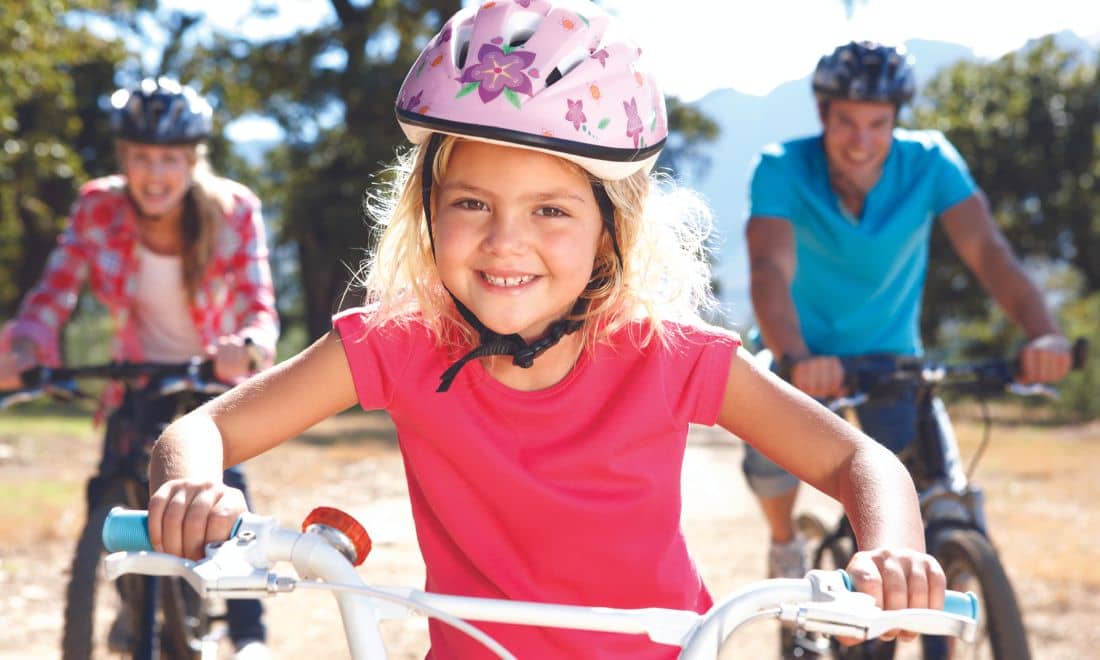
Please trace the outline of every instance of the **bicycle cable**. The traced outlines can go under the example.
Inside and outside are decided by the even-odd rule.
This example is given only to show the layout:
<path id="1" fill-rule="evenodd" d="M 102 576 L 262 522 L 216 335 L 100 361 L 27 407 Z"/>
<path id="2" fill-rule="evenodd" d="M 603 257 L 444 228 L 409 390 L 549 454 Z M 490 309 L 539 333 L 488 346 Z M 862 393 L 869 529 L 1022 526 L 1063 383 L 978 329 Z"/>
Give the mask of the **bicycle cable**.
<path id="1" fill-rule="evenodd" d="M 983 424 L 983 437 L 970 461 L 966 471 L 966 479 L 969 483 L 973 479 L 973 474 L 991 439 L 991 435 L 992 421 L 987 400 L 983 397 L 977 398 L 980 407 Z"/>
<path id="2" fill-rule="evenodd" d="M 375 598 L 410 608 L 415 611 L 443 622 L 463 632 L 480 643 L 495 654 L 502 660 L 516 660 L 515 656 L 510 653 L 499 643 L 471 624 L 446 612 L 418 602 L 414 600 L 393 594 L 386 591 L 361 585 L 341 583 L 326 583 L 307 581 L 299 581 L 294 584 L 294 588 L 302 588 L 323 591 L 343 591 L 360 593 Z"/>

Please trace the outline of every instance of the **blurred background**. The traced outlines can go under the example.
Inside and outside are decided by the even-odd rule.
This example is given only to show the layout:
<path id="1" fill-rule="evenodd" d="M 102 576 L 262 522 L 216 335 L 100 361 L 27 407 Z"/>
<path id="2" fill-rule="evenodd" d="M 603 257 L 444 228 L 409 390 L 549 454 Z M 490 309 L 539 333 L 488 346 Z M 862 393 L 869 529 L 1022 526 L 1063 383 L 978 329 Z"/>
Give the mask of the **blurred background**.
<path id="1" fill-rule="evenodd" d="M 460 2 L 439 0 L 49 0 L 29 3 L 4 0 L 0 18 L 0 178 L 0 319 L 8 319 L 37 277 L 82 181 L 117 170 L 106 109 L 111 91 L 147 76 L 166 74 L 197 87 L 214 104 L 219 136 L 211 143 L 215 169 L 254 188 L 264 202 L 284 330 L 280 352 L 284 357 L 327 330 L 349 281 L 368 247 L 369 224 L 362 211 L 363 195 L 404 140 L 392 116 L 393 98 L 413 57 Z M 742 234 L 752 160 L 762 145 L 819 130 L 808 78 L 819 56 L 851 38 L 905 45 L 915 57 L 920 86 L 917 102 L 902 114 L 902 125 L 942 130 L 961 152 L 993 205 L 996 219 L 1056 307 L 1068 334 L 1100 336 L 1100 4 L 1053 0 L 1047 2 L 835 0 L 712 3 L 705 0 L 654 1 L 610 0 L 603 3 L 634 30 L 668 95 L 674 135 L 660 165 L 705 196 L 716 214 L 715 285 L 723 302 L 723 323 L 744 331 L 753 323 Z M 936 232 L 922 323 L 926 346 L 943 357 L 1008 354 L 1021 341 Z M 88 361 L 106 357 L 105 318 L 87 295 L 65 337 L 69 355 Z M 1059 413 L 1079 420 L 1100 416 L 1100 366 L 1076 376 L 1064 388 Z"/>

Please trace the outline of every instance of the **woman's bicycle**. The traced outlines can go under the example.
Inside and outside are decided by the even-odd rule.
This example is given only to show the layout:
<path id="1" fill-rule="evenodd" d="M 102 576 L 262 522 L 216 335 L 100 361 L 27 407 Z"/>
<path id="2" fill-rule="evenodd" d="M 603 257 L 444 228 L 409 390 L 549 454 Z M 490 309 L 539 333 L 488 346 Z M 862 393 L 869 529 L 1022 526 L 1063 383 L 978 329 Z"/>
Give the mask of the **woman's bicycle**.
<path id="1" fill-rule="evenodd" d="M 981 610 L 976 638 L 969 641 L 930 636 L 920 640 L 923 660 L 966 659 L 1027 660 L 1031 657 L 1025 626 L 1011 582 L 991 541 L 984 514 L 982 490 L 970 480 L 990 440 L 991 418 L 985 399 L 1010 393 L 1022 396 L 1056 396 L 1056 391 L 1047 385 L 1022 385 L 1016 382 L 1017 364 L 1006 359 L 976 363 L 945 364 L 914 358 L 881 359 L 881 355 L 842 358 L 848 395 L 825 402 L 834 412 L 855 408 L 869 400 L 906 394 L 916 396 L 917 428 L 915 440 L 898 454 L 914 479 L 920 501 L 928 551 L 939 560 L 946 574 L 949 589 L 976 592 Z M 845 567 L 856 550 L 855 534 L 844 516 L 831 528 L 811 512 L 797 517 L 797 527 L 812 543 L 811 558 L 814 569 Z M 980 401 L 984 425 L 984 435 L 965 472 L 960 465 L 954 433 L 944 405 L 937 395 L 943 389 L 975 397 Z M 803 638 L 799 645 L 842 660 L 888 660 L 894 657 L 894 643 L 875 641 L 852 647 Z M 1079 339 L 1073 348 L 1074 368 L 1080 368 L 1086 360 L 1087 344 Z"/>
<path id="2" fill-rule="evenodd" d="M 644 634 L 657 643 L 681 648 L 680 659 L 715 660 L 735 631 L 751 621 L 776 618 L 815 633 L 870 639 L 893 630 L 971 638 L 976 630 L 977 601 L 973 594 L 949 592 L 944 611 L 917 609 L 883 611 L 875 606 L 870 596 L 854 592 L 843 571 L 813 571 L 804 579 L 774 579 L 755 582 L 717 604 L 707 614 L 663 608 L 619 609 L 548 604 L 434 594 L 408 588 L 367 586 L 353 567 L 364 560 L 371 546 L 366 531 L 353 518 L 333 508 L 315 509 L 303 523 L 301 532 L 280 528 L 274 518 L 243 514 L 227 542 L 206 545 L 205 558 L 197 562 L 150 551 L 146 511 L 117 510 L 109 516 L 103 529 L 104 546 L 116 552 L 105 559 L 106 572 L 113 577 L 135 574 L 181 577 L 201 596 L 218 595 L 227 598 L 251 598 L 301 589 L 329 589 L 337 599 L 351 656 L 357 660 L 386 658 L 386 651 L 378 627 L 379 620 L 415 616 L 433 617 L 470 634 L 497 657 L 511 659 L 515 656 L 469 621 L 545 626 L 627 634 Z M 279 575 L 271 569 L 279 562 L 290 561 L 299 577 Z"/>
<path id="3" fill-rule="evenodd" d="M 113 587 L 101 574 L 101 531 L 110 510 L 118 505 L 143 509 L 148 501 L 148 451 L 166 422 L 230 387 L 214 378 L 212 362 L 196 359 L 182 363 L 114 363 L 67 368 L 38 367 L 22 373 L 23 389 L 0 393 L 0 410 L 27 401 L 45 397 L 63 401 L 94 398 L 79 389 L 78 381 L 86 379 L 116 381 L 127 385 L 127 397 L 123 405 L 132 407 L 132 415 L 119 416 L 109 422 L 98 472 L 88 481 L 86 492 L 87 515 L 74 552 L 66 593 L 62 653 L 64 659 L 88 659 L 104 648 L 137 659 L 161 657 L 176 659 L 196 658 L 204 644 L 216 646 L 218 633 L 211 625 L 218 617 L 212 604 L 206 604 L 178 580 L 161 580 L 131 575 L 120 578 Z"/>

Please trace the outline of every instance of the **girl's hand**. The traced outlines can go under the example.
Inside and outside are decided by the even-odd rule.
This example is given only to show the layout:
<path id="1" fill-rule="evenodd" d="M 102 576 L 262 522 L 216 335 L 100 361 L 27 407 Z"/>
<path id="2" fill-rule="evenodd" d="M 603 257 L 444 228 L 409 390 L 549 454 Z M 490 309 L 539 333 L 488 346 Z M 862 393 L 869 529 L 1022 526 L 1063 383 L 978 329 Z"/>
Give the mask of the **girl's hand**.
<path id="1" fill-rule="evenodd" d="M 239 516 L 247 510 L 243 492 L 220 483 L 182 479 L 164 482 L 151 496 L 148 508 L 148 523 L 150 540 L 155 550 L 198 561 L 204 557 L 203 547 L 208 543 L 223 541 L 229 537 Z"/>
<path id="2" fill-rule="evenodd" d="M 941 610 L 944 604 L 946 580 L 943 570 L 936 559 L 930 555 L 907 548 L 881 548 L 858 552 L 853 556 L 846 569 L 853 580 L 856 590 L 871 595 L 875 600 L 876 605 L 883 609 L 922 608 Z M 881 638 L 888 641 L 897 637 L 904 641 L 914 639 L 917 634 L 908 632 L 890 632 Z M 841 640 L 846 643 L 855 640 Z"/>

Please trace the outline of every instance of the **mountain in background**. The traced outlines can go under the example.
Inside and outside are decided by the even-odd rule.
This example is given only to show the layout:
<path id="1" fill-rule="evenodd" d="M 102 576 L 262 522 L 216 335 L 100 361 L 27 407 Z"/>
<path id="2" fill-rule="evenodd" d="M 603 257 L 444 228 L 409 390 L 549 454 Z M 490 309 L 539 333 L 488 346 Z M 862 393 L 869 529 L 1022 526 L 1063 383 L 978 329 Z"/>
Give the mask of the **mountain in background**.
<path id="1" fill-rule="evenodd" d="M 752 322 L 751 303 L 749 299 L 747 256 L 743 238 L 744 224 L 747 218 L 748 186 L 755 157 L 765 144 L 814 134 L 820 131 L 808 73 L 807 77 L 782 84 L 765 96 L 753 96 L 730 89 L 716 90 L 691 104 L 720 125 L 720 137 L 701 151 L 710 159 L 709 166 L 701 172 L 685 171 L 682 175 L 683 182 L 695 188 L 706 198 L 714 212 L 719 241 L 717 274 L 725 315 L 736 327 L 743 328 Z M 915 39 L 905 42 L 906 47 L 914 57 L 918 82 L 929 80 L 942 69 L 961 60 L 978 60 L 971 48 L 953 43 Z M 1090 40 L 1083 39 L 1069 30 L 1055 35 L 1060 48 L 1091 52 L 1100 44 L 1100 33 Z M 1021 48 L 1026 49 L 1034 42 L 1030 42 Z"/>

